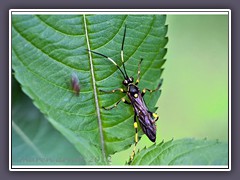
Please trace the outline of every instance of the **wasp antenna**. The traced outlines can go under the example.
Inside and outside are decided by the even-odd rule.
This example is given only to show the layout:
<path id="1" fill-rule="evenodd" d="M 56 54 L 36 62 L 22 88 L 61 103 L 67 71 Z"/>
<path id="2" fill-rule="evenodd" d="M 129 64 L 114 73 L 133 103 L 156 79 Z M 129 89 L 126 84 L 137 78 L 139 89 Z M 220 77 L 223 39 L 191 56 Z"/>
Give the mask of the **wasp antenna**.
<path id="1" fill-rule="evenodd" d="M 120 68 L 114 60 L 107 56 L 103 54 L 99 53 L 95 51 L 89 50 L 89 49 L 87 50 L 93 53 L 101 56 L 107 59 L 112 62 L 116 67 L 117 65 L 117 67 L 120 71 L 122 74 L 125 80 L 126 78 L 126 77 L 122 70 Z"/>
<path id="2" fill-rule="evenodd" d="M 124 28 L 124 33 L 122 42 L 121 51 L 121 59 L 123 64 L 123 68 L 127 78 L 128 78 L 128 77 L 125 67 L 123 53 L 124 44 L 125 40 L 126 32 L 126 24 Z"/>
<path id="3" fill-rule="evenodd" d="M 100 53 L 87 49 L 89 51 L 95 54 L 99 55 L 103 57 L 108 58 L 106 55 Z M 117 64 L 113 61 L 113 62 L 115 65 Z"/>
<path id="4" fill-rule="evenodd" d="M 126 33 L 126 24 L 124 28 L 124 33 L 122 43 L 121 50 L 123 51 L 125 39 Z"/>

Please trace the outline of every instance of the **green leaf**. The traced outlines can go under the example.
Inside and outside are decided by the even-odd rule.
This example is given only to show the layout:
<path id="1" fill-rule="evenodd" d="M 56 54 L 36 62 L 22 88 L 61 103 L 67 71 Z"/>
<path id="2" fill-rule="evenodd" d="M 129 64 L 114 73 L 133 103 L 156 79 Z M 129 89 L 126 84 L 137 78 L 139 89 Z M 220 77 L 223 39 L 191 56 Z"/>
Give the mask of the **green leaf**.
<path id="1" fill-rule="evenodd" d="M 109 61 L 101 57 L 88 53 L 86 49 L 94 50 L 113 58 L 121 68 L 120 52 L 123 35 L 124 25 L 127 25 L 126 37 L 124 47 L 124 57 L 128 74 L 136 79 L 138 63 L 142 57 L 144 59 L 141 68 L 141 80 L 139 86 L 141 89 L 145 87 L 153 90 L 158 85 L 162 71 L 162 66 L 165 61 L 163 58 L 166 53 L 165 46 L 167 42 L 166 34 L 168 29 L 165 24 L 166 16 L 160 15 L 65 15 L 12 15 L 12 63 L 16 78 L 20 83 L 24 92 L 32 99 L 34 103 L 47 118 L 51 124 L 65 136 L 76 148 L 81 154 L 87 164 L 108 164 L 108 157 L 115 153 L 129 148 L 134 141 L 133 116 L 133 111 L 132 107 L 120 103 L 117 108 L 110 111 L 105 111 L 101 106 L 111 106 L 123 97 L 122 93 L 108 94 L 99 93 L 99 89 L 107 90 L 122 87 L 123 78 L 117 68 Z M 145 100 L 151 111 L 156 111 L 155 105 L 161 91 L 146 95 Z M 72 72 L 78 76 L 81 89 L 79 96 L 75 96 L 70 83 Z"/>
<path id="2" fill-rule="evenodd" d="M 145 148 L 138 153 L 136 155 L 134 159 L 130 165 L 228 165 L 228 144 L 223 142 L 206 140 L 206 139 L 202 140 L 188 139 L 181 139 L 179 140 L 172 140 L 165 143 L 163 142 L 157 145 L 153 145 L 149 148 Z"/>
<path id="3" fill-rule="evenodd" d="M 56 130 L 52 126 L 34 106 L 29 98 L 21 92 L 19 85 L 14 78 L 12 83 L 14 90 L 13 96 L 14 98 L 12 113 L 13 120 L 12 123 L 12 165 L 58 165 L 84 165 L 85 163 L 83 158 L 71 143 L 70 143 Z"/>

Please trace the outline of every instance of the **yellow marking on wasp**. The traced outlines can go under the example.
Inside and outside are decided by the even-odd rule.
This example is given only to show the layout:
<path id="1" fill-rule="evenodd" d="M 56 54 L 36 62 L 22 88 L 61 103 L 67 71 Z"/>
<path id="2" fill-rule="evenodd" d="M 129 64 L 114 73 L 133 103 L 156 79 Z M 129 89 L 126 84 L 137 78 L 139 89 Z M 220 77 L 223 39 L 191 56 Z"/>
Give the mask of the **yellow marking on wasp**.
<path id="1" fill-rule="evenodd" d="M 138 141 L 138 133 L 136 133 L 135 136 L 135 143 L 139 142 Z"/>
<path id="2" fill-rule="evenodd" d="M 134 128 L 137 129 L 138 125 L 137 126 L 137 122 L 134 122 Z"/>
<path id="3" fill-rule="evenodd" d="M 124 98 L 120 99 L 124 102 L 126 101 Z"/>
<path id="4" fill-rule="evenodd" d="M 124 91 L 121 87 L 120 90 L 121 92 L 125 92 Z"/>
<path id="5" fill-rule="evenodd" d="M 137 98 L 138 96 L 138 94 L 134 94 L 134 97 Z"/>
<path id="6" fill-rule="evenodd" d="M 139 79 L 138 80 L 137 78 L 136 83 L 139 83 Z"/>
<path id="7" fill-rule="evenodd" d="M 115 63 L 117 62 L 114 62 L 114 60 L 108 57 L 107 59 L 111 61 L 115 66 L 119 66 Z"/>
<path id="8" fill-rule="evenodd" d="M 130 163 L 132 161 L 135 155 L 135 151 L 136 147 L 134 145 L 134 148 L 132 152 L 132 154 L 130 158 Z"/>
<path id="9" fill-rule="evenodd" d="M 156 118 L 158 118 L 158 115 L 155 113 L 153 113 L 153 117 Z"/>
<path id="10" fill-rule="evenodd" d="M 146 89 L 142 89 L 144 90 L 141 92 L 146 93 Z"/>
<path id="11" fill-rule="evenodd" d="M 123 51 L 121 51 L 121 58 L 122 62 L 124 62 L 123 55 Z"/>

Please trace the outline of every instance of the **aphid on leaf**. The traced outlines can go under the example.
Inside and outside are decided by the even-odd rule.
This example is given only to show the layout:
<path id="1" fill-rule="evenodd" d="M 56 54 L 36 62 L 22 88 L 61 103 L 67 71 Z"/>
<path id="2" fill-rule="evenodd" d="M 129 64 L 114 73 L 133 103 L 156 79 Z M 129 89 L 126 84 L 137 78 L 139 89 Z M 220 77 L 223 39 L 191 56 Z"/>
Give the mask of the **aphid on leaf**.
<path id="1" fill-rule="evenodd" d="M 147 90 L 151 93 L 156 91 L 159 90 L 160 86 L 161 86 L 161 82 L 157 85 L 156 89 L 152 90 L 145 88 L 141 91 L 137 86 L 140 81 L 140 66 L 142 62 L 143 59 L 141 59 L 138 65 L 138 70 L 137 79 L 135 83 L 133 77 L 129 77 L 126 71 L 124 62 L 123 51 L 124 43 L 126 32 L 126 27 L 125 25 L 124 32 L 121 50 L 121 58 L 123 66 L 123 71 L 114 60 L 107 56 L 98 52 L 90 50 L 87 50 L 93 53 L 101 56 L 107 59 L 115 65 L 121 73 L 124 79 L 122 83 L 126 88 L 126 90 L 119 88 L 108 91 L 100 90 L 100 91 L 108 93 L 113 93 L 117 91 L 127 94 L 128 98 L 129 98 L 130 102 L 124 98 L 121 98 L 116 104 L 111 107 L 105 108 L 107 107 L 102 107 L 106 110 L 110 110 L 116 107 L 121 101 L 132 106 L 134 110 L 134 122 L 135 136 L 134 141 L 135 143 L 133 151 L 128 163 L 129 164 L 131 163 L 135 155 L 135 152 L 136 146 L 138 142 L 138 126 L 136 118 L 137 116 L 140 125 L 143 131 L 152 142 L 155 142 L 156 138 L 156 125 L 155 123 L 158 119 L 159 118 L 157 114 L 150 111 L 149 110 L 145 103 L 143 97 Z"/>
<path id="2" fill-rule="evenodd" d="M 80 86 L 78 77 L 76 73 L 74 71 L 71 76 L 71 85 L 72 89 L 77 96 L 79 96 L 80 90 Z"/>

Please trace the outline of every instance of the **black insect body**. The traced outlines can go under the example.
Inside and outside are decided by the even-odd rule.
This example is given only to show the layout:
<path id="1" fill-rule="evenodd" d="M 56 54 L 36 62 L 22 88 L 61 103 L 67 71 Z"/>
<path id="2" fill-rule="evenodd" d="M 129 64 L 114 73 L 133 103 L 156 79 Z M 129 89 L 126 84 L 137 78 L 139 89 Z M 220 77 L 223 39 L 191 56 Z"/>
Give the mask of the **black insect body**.
<path id="1" fill-rule="evenodd" d="M 143 131 L 153 143 L 156 139 L 156 128 L 155 121 L 158 120 L 153 117 L 153 113 L 149 111 L 144 101 L 142 94 L 137 86 L 133 84 L 129 84 L 131 85 L 128 85 L 128 89 L 127 94 L 129 98 L 134 109 L 135 115 L 134 119 L 136 119 L 136 115 L 137 116 L 141 127 Z M 154 116 L 156 116 L 155 113 Z"/>
<path id="2" fill-rule="evenodd" d="M 157 114 L 149 111 L 144 101 L 143 97 L 146 92 L 146 91 L 153 92 L 159 90 L 161 84 L 160 82 L 156 89 L 152 90 L 145 88 L 141 91 L 140 90 L 137 86 L 140 81 L 140 67 L 142 60 L 142 58 L 140 61 L 138 65 L 138 74 L 136 82 L 135 83 L 133 77 L 129 77 L 127 74 L 124 63 L 123 53 L 123 49 L 126 32 L 126 27 L 125 25 L 124 32 L 121 50 L 121 58 L 123 65 L 123 72 L 121 69 L 116 63 L 114 60 L 107 56 L 98 52 L 92 51 L 93 50 L 88 50 L 88 51 L 101 56 L 107 59 L 113 63 L 119 70 L 123 76 L 124 80 L 123 81 L 123 85 L 127 87 L 127 91 L 121 88 L 119 88 L 109 91 L 99 90 L 106 93 L 113 93 L 117 91 L 119 91 L 123 93 L 126 93 L 130 100 L 130 102 L 128 101 L 124 98 L 120 99 L 116 104 L 111 107 L 105 108 L 107 107 L 102 107 L 106 110 L 110 110 L 117 106 L 121 101 L 127 104 L 131 104 L 133 106 L 134 112 L 134 117 L 135 139 L 135 145 L 133 151 L 133 152 L 128 163 L 129 164 L 131 163 L 134 157 L 135 153 L 135 149 L 138 142 L 138 127 L 136 117 L 138 117 L 139 123 L 143 131 L 152 142 L 155 142 L 156 138 L 156 125 L 155 123 L 158 119 L 159 118 Z"/>

